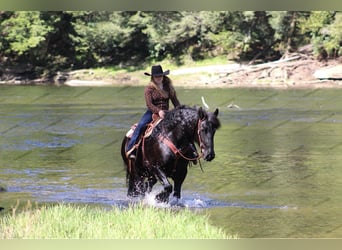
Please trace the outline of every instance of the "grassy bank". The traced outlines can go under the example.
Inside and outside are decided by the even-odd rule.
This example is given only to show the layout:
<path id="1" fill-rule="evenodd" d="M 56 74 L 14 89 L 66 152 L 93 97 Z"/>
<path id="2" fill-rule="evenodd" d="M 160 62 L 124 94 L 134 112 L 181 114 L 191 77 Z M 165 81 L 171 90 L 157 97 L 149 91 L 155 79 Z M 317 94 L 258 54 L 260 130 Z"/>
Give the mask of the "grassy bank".
<path id="1" fill-rule="evenodd" d="M 222 87 L 244 87 L 297 88 L 341 88 L 340 60 L 329 60 L 329 62 L 323 62 L 295 54 L 288 58 L 277 61 L 256 65 L 238 64 L 223 57 L 212 58 L 199 61 L 186 60 L 180 65 L 171 60 L 165 60 L 161 62 L 164 69 L 171 69 L 170 75 L 174 85 L 178 87 L 211 87 L 215 88 Z M 128 86 L 145 86 L 150 79 L 144 75 L 144 72 L 150 72 L 151 63 L 147 65 L 127 67 L 114 67 L 98 68 L 69 72 L 68 81 L 64 84 L 72 86 L 105 86 L 111 85 Z M 322 79 L 315 76 L 317 72 L 320 72 Z"/>
<path id="2" fill-rule="evenodd" d="M 140 86 L 144 86 L 148 83 L 149 79 L 143 72 L 150 72 L 151 66 L 156 63 L 151 62 L 145 65 L 135 66 L 127 66 L 117 67 L 117 66 L 77 70 L 69 72 L 67 72 L 68 76 L 68 81 L 85 81 L 78 84 L 86 84 L 83 82 L 89 81 L 89 85 L 96 85 L 96 81 L 100 85 L 121 85 Z M 182 70 L 190 68 L 218 65 L 233 63 L 229 61 L 224 57 L 219 57 L 211 58 L 198 61 L 193 61 L 189 59 L 184 59 L 184 63 L 180 66 L 171 60 L 165 60 L 157 63 L 162 65 L 164 70 L 171 69 L 171 77 L 175 86 L 199 85 L 203 85 L 202 80 L 212 76 L 210 72 L 193 73 L 177 75 L 172 74 L 177 70 Z"/>
<path id="3" fill-rule="evenodd" d="M 27 238 L 54 239 L 117 239 L 177 239 L 181 238 L 210 239 L 215 239 L 230 238 L 220 229 L 210 225 L 207 217 L 198 215 L 186 209 L 175 211 L 168 209 L 159 209 L 150 207 L 136 206 L 130 207 L 126 209 L 121 209 L 114 207 L 108 211 L 103 208 L 96 208 L 85 206 L 79 206 L 63 204 L 52 206 L 46 206 L 35 209 L 29 209 L 23 212 L 6 215 L 0 218 L 0 239 Z"/>

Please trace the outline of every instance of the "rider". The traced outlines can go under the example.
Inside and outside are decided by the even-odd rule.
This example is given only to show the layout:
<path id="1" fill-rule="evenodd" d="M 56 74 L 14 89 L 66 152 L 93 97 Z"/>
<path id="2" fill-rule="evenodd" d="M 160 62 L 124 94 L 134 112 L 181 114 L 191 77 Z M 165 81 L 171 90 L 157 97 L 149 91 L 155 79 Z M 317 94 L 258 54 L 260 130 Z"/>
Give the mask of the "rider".
<path id="1" fill-rule="evenodd" d="M 151 73 L 144 72 L 144 74 L 151 77 L 150 83 L 146 86 L 144 92 L 147 110 L 142 117 L 134 131 L 134 132 L 127 146 L 126 151 L 127 156 L 131 159 L 134 159 L 136 156 L 136 144 L 139 137 L 146 125 L 152 121 L 152 114 L 157 114 L 160 118 L 164 118 L 165 114 L 165 111 L 169 110 L 169 100 L 171 100 L 175 108 L 181 105 L 176 95 L 176 92 L 172 85 L 171 79 L 167 76 L 170 72 L 169 70 L 163 71 L 161 65 L 155 65 L 151 67 Z"/>

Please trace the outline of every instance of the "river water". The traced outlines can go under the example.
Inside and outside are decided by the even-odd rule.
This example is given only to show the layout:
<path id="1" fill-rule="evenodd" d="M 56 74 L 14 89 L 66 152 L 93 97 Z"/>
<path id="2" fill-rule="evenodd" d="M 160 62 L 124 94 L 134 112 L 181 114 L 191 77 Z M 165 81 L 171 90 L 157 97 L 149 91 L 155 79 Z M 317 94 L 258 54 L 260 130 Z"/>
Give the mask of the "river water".
<path id="1" fill-rule="evenodd" d="M 338 238 L 342 236 L 342 91 L 333 89 L 289 90 L 255 89 L 193 89 L 177 88 L 178 97 L 183 104 L 202 105 L 202 95 L 212 111 L 218 106 L 222 125 L 215 135 L 216 158 L 210 163 L 202 161 L 203 173 L 198 165 L 192 166 L 183 186 L 182 201 L 185 206 L 200 214 L 208 214 L 212 224 L 222 228 L 229 234 L 244 238 Z M 106 206 L 126 206 L 129 202 L 126 197 L 125 173 L 120 154 L 121 139 L 132 123 L 137 122 L 144 111 L 143 87 L 78 87 L 0 86 L 0 205 L 7 212 L 19 202 L 25 204 L 28 200 L 32 203 L 65 202 Z"/>

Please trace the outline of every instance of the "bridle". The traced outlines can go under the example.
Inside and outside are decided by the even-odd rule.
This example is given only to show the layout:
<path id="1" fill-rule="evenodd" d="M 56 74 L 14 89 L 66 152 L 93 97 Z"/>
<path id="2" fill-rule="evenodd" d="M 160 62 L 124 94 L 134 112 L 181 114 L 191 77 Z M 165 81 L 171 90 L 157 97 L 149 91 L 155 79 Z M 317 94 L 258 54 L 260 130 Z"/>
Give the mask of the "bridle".
<path id="1" fill-rule="evenodd" d="M 183 150 L 179 150 L 174 144 L 167 136 L 159 134 L 158 139 L 170 148 L 173 153 L 177 156 L 179 156 L 184 159 L 190 161 L 194 161 L 198 160 L 203 157 L 202 151 L 200 151 L 199 155 L 197 151 L 198 156 L 193 158 L 185 156 L 182 151 Z M 202 122 L 204 122 L 205 119 L 199 119 L 197 123 L 197 129 L 198 143 L 200 147 L 201 150 L 203 146 L 203 142 L 201 136 L 200 130 Z M 196 132 L 197 131 L 193 132 L 196 133 Z"/>

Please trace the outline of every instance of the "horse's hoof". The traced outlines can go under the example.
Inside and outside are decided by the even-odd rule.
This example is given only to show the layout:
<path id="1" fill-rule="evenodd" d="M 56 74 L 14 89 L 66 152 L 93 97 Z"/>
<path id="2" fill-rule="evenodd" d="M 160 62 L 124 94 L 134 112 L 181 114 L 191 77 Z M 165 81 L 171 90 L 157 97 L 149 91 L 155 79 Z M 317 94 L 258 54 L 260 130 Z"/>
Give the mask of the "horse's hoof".
<path id="1" fill-rule="evenodd" d="M 182 207 L 180 208 L 186 207 L 185 204 L 181 203 L 179 198 L 175 198 L 175 197 L 171 200 L 170 205 L 172 207 Z"/>
<path id="2" fill-rule="evenodd" d="M 175 206 L 175 207 L 184 208 L 186 207 L 186 205 L 182 203 L 177 203 Z"/>
<path id="3" fill-rule="evenodd" d="M 155 198 L 157 202 L 162 203 L 168 203 L 169 201 L 169 195 L 168 195 L 164 193 L 160 193 L 162 194 L 158 194 Z"/>
<path id="4" fill-rule="evenodd" d="M 156 198 L 157 203 L 163 203 L 167 204 L 169 201 L 170 200 L 166 199 Z"/>
<path id="5" fill-rule="evenodd" d="M 134 200 L 138 199 L 145 196 L 143 195 L 145 194 L 143 194 L 139 192 L 129 192 L 128 194 L 127 192 L 127 197 L 130 199 Z"/>

